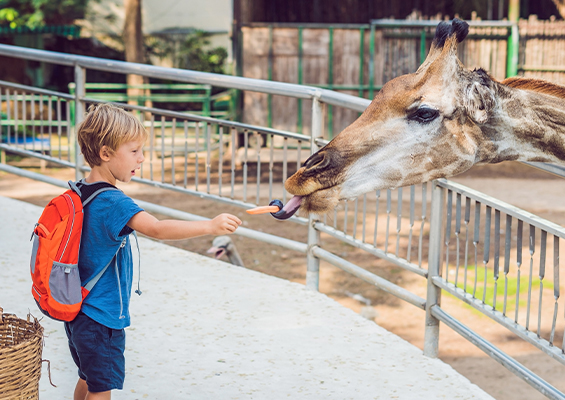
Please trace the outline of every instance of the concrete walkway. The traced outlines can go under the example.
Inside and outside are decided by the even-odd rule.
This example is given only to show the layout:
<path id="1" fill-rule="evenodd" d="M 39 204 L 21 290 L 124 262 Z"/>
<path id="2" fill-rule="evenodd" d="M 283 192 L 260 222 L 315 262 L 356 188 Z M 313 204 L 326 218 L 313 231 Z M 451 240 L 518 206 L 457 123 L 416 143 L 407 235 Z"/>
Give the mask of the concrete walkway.
<path id="1" fill-rule="evenodd" d="M 308 291 L 301 285 L 234 266 L 146 239 L 140 239 L 142 265 L 141 296 L 133 295 L 131 309 L 132 325 L 127 332 L 125 389 L 112 394 L 114 399 L 361 399 L 493 399 L 440 360 L 423 357 L 422 351 L 322 294 Z M 41 212 L 39 207 L 0 196 L 0 304 L 5 311 L 25 318 L 29 310 L 36 316 L 40 315 L 30 294 L 29 260 L 31 231 Z M 40 384 L 40 399 L 45 400 L 71 399 L 77 376 L 66 342 L 63 324 L 44 318 L 42 322 L 46 335 L 43 358 L 51 360 L 52 379 L 58 388 L 50 387 L 45 365 Z"/>

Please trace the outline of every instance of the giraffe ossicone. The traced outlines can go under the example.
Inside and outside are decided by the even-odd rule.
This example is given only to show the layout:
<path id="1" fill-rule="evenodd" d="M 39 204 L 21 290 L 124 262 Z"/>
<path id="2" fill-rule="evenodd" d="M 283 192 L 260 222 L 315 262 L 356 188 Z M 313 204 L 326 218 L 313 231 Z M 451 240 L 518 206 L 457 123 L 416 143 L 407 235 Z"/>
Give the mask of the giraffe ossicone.
<path id="1" fill-rule="evenodd" d="M 456 19 L 451 22 L 439 22 L 428 57 L 415 73 L 400 76 L 386 83 L 360 117 L 324 147 L 310 157 L 298 171 L 285 182 L 286 189 L 295 196 L 290 207 L 285 210 L 286 217 L 300 209 L 308 213 L 322 214 L 333 210 L 338 202 L 380 189 L 392 189 L 459 174 L 476 164 L 495 163 L 512 160 L 565 163 L 565 88 L 545 81 L 515 77 L 499 82 L 482 69 L 469 70 L 464 67 L 457 57 L 457 45 L 468 35 L 468 23 Z"/>

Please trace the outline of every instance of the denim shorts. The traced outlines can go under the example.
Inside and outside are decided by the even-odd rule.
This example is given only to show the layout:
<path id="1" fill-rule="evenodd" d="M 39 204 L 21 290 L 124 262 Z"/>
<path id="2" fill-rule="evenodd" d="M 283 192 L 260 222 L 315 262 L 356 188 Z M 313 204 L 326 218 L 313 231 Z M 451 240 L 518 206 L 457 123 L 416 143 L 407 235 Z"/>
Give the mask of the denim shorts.
<path id="1" fill-rule="evenodd" d="M 68 338 L 70 351 L 74 361 L 78 368 L 78 374 L 80 378 L 86 381 L 89 392 L 102 392 L 117 389 L 123 389 L 123 384 L 125 377 L 125 359 L 124 355 L 125 345 L 125 331 L 112 329 L 102 325 L 80 312 L 72 322 L 65 322 L 65 330 Z"/>

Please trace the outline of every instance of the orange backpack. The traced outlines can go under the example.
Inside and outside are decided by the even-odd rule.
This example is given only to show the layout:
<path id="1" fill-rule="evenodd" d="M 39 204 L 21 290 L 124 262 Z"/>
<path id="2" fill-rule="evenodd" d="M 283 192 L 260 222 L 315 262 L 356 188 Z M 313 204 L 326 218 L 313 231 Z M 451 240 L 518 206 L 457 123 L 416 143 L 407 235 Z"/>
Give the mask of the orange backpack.
<path id="1" fill-rule="evenodd" d="M 83 207 L 97 195 L 106 190 L 119 190 L 110 184 L 103 182 L 79 187 L 76 182 L 68 181 L 71 189 L 51 200 L 44 210 L 36 225 L 32 236 L 33 244 L 30 266 L 30 270 L 33 283 L 32 288 L 32 294 L 40 310 L 46 315 L 54 319 L 64 321 L 72 321 L 80 311 L 83 300 L 98 281 L 110 264 L 82 287 L 78 269 L 78 262 L 83 220 Z"/>

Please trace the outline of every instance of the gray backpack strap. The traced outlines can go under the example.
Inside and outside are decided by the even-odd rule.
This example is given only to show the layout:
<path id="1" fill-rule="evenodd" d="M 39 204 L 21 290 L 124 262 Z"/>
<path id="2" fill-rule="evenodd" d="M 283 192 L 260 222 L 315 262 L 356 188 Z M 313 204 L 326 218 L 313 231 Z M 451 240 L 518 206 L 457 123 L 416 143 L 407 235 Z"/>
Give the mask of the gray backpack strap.
<path id="1" fill-rule="evenodd" d="M 68 182 L 69 187 L 76 193 L 77 193 L 80 198 L 82 196 L 82 192 L 81 191 L 78 187 L 76 183 L 70 180 Z"/>
<path id="2" fill-rule="evenodd" d="M 82 204 L 83 208 L 98 195 L 104 191 L 113 190 L 119 190 L 118 188 L 106 182 L 96 182 L 91 184 L 87 184 L 82 178 L 81 180 L 76 182 L 68 181 L 68 185 L 74 192 L 78 194 L 81 199 Z"/>
<path id="3" fill-rule="evenodd" d="M 105 272 L 112 263 L 115 260 L 120 249 L 125 246 L 126 238 L 124 238 L 120 246 L 108 264 L 96 275 L 83 287 L 89 291 L 90 291 L 100 279 Z M 138 252 L 138 280 L 137 284 L 138 288 L 134 292 L 140 296 L 143 293 L 140 289 L 140 274 L 141 276 L 140 261 L 141 256 L 140 253 L 140 249 L 137 235 L 134 230 L 133 233 L 135 239 Z"/>
<path id="4" fill-rule="evenodd" d="M 140 289 L 140 277 L 141 273 L 140 264 L 140 257 L 141 259 L 140 251 L 137 234 L 136 233 L 134 230 L 133 232 L 132 232 L 136 241 L 137 251 L 138 249 L 138 281 L 137 285 L 138 287 L 136 291 L 134 292 L 140 296 L 142 293 Z"/>
<path id="5" fill-rule="evenodd" d="M 112 263 L 117 256 L 117 255 L 121 248 L 125 246 L 126 240 L 126 238 L 124 238 L 118 249 L 108 264 L 86 284 L 85 283 L 84 288 L 90 292 L 92 289 L 100 279 L 105 272 Z"/>
<path id="6" fill-rule="evenodd" d="M 82 203 L 83 207 L 85 206 L 99 194 L 105 191 L 114 190 L 120 190 L 116 188 L 106 187 L 104 187 L 99 189 L 92 194 Z"/>

